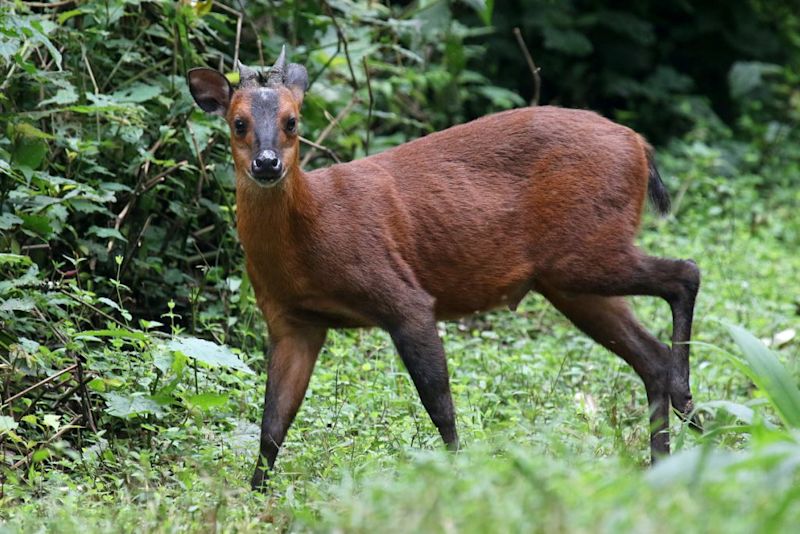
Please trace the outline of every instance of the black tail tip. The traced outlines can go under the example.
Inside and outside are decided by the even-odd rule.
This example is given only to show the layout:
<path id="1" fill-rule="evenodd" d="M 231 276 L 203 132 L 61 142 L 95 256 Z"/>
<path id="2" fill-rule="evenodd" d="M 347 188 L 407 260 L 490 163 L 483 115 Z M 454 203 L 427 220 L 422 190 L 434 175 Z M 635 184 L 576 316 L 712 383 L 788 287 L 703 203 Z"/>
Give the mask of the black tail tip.
<path id="1" fill-rule="evenodd" d="M 648 157 L 649 169 L 649 175 L 648 186 L 649 198 L 657 213 L 661 215 L 666 215 L 670 213 L 671 203 L 669 195 L 656 167 L 652 156 Z"/>

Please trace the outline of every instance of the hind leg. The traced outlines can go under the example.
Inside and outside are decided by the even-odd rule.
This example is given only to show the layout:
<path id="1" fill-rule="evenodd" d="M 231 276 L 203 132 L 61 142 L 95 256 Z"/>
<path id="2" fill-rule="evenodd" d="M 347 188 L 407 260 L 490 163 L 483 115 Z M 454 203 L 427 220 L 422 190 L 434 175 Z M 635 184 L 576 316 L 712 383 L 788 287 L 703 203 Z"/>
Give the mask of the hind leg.
<path id="1" fill-rule="evenodd" d="M 673 406 L 683 417 L 693 410 L 693 406 L 690 385 L 689 346 L 691 335 L 694 305 L 700 282 L 700 272 L 693 260 L 675 260 L 648 256 L 632 246 L 621 251 L 605 249 L 603 257 L 570 257 L 550 272 L 557 274 L 543 279 L 552 287 L 563 291 L 608 296 L 646 295 L 662 297 L 671 307 L 673 323 L 671 358 L 667 388 Z"/>
<path id="2" fill-rule="evenodd" d="M 634 317 L 626 300 L 620 297 L 607 297 L 592 295 L 567 293 L 539 283 L 535 289 L 543 294 L 553 305 L 581 330 L 607 349 L 624 359 L 636 372 L 645 384 L 650 413 L 650 436 L 651 456 L 653 461 L 662 456 L 669 454 L 669 435 L 668 430 L 669 406 L 670 349 L 645 330 Z"/>

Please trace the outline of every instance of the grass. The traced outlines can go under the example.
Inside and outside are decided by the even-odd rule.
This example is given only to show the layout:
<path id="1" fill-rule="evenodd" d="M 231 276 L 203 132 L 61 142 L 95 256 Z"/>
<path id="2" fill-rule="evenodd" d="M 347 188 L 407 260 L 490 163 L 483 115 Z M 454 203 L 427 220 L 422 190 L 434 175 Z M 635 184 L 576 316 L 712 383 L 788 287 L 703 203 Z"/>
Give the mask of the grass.
<path id="1" fill-rule="evenodd" d="M 540 297 L 529 295 L 517 313 L 497 312 L 440 326 L 448 353 L 463 452 L 446 454 L 386 334 L 379 331 L 332 332 L 313 376 L 307 398 L 281 452 L 269 495 L 252 494 L 246 486 L 254 461 L 264 376 L 254 378 L 239 394 L 239 400 L 211 413 L 196 412 L 184 425 L 159 429 L 149 447 L 117 438 L 79 458 L 29 472 L 27 481 L 8 480 L 0 517 L 7 519 L 0 531 L 106 532 L 111 530 L 169 532 L 202 531 L 477 532 L 725 532 L 782 531 L 800 523 L 800 453 L 791 433 L 772 434 L 770 421 L 777 421 L 761 394 L 721 350 L 734 348 L 723 321 L 743 325 L 763 339 L 798 325 L 797 250 L 789 245 L 800 229 L 790 210 L 781 202 L 756 227 L 736 215 L 735 205 L 728 215 L 715 218 L 691 209 L 676 220 L 646 222 L 640 244 L 652 254 L 696 258 L 703 272 L 692 353 L 693 389 L 698 402 L 726 400 L 757 409 L 757 421 L 748 431 L 727 432 L 701 439 L 673 421 L 675 456 L 653 470 L 647 469 L 647 412 L 643 385 L 629 367 L 578 332 Z M 659 338 L 667 340 L 671 326 L 666 303 L 638 298 L 634 300 L 639 317 Z M 795 383 L 798 374 L 797 339 L 775 348 Z M 733 424 L 730 416 L 718 411 L 710 427 Z"/>

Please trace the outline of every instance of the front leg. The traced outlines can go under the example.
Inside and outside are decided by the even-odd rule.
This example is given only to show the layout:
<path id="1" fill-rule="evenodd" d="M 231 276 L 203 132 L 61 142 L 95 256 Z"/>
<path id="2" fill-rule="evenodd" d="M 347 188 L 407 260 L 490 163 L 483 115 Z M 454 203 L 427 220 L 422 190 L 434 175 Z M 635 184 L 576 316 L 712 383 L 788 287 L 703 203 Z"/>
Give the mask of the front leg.
<path id="1" fill-rule="evenodd" d="M 272 469 L 280 447 L 304 397 L 319 352 L 325 340 L 326 329 L 305 327 L 285 329 L 278 335 L 274 335 L 271 343 L 268 370 L 268 376 L 261 427 L 260 450 L 256 468 L 250 484 L 254 490 L 263 491 L 267 475 L 266 471 Z"/>
<path id="2" fill-rule="evenodd" d="M 439 431 L 443 440 L 449 449 L 458 450 L 459 442 L 455 422 L 454 408 L 450 390 L 448 370 L 443 346 L 436 329 L 436 324 L 433 312 L 422 307 L 408 315 L 396 324 L 388 328 L 395 345 L 415 385 L 421 400 L 432 421 Z"/>

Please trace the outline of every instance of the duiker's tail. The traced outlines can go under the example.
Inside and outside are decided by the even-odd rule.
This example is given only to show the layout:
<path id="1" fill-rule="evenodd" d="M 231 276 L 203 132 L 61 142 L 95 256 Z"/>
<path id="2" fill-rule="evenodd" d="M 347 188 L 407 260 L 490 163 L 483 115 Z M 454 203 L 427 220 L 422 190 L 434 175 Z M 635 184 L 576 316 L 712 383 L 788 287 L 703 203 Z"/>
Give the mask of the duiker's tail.
<path id="1" fill-rule="evenodd" d="M 669 194 L 664 184 L 656 167 L 652 147 L 647 146 L 647 158 L 649 171 L 648 186 L 649 198 L 657 213 L 661 215 L 667 215 L 670 211 L 671 204 Z"/>

